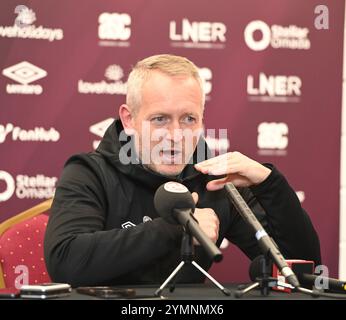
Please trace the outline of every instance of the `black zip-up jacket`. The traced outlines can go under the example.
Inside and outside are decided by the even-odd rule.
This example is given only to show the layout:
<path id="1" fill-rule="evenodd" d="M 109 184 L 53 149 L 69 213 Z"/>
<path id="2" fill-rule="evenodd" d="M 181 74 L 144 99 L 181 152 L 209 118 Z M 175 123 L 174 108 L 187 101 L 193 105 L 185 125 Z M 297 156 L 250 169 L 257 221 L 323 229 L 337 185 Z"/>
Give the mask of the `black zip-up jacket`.
<path id="1" fill-rule="evenodd" d="M 119 135 L 123 128 L 120 121 L 116 120 L 108 129 L 97 150 L 91 153 L 72 156 L 66 163 L 57 187 L 46 232 L 44 245 L 45 259 L 48 271 L 53 281 L 70 283 L 74 286 L 91 285 L 148 284 L 160 283 L 167 278 L 180 261 L 180 246 L 183 232 L 181 227 L 168 223 L 158 216 L 153 204 L 154 193 L 160 185 L 172 179 L 151 171 L 139 164 L 122 164 L 119 158 L 119 150 L 124 143 L 119 141 Z M 277 244 L 285 258 L 290 258 L 314 260 L 317 265 L 321 263 L 319 239 L 308 216 L 302 208 L 296 195 L 282 174 L 274 166 L 268 165 L 272 171 L 266 180 L 255 187 L 238 189 Z M 210 192 L 206 190 L 206 183 L 216 178 L 197 172 L 190 163 L 176 179 L 191 191 L 199 193 L 199 201 L 197 207 L 214 209 L 220 221 L 218 246 L 225 237 L 239 247 L 251 260 L 261 253 L 253 232 L 247 225 L 227 198 L 224 190 Z M 178 275 L 177 282 L 190 283 L 204 281 L 204 277 L 199 271 L 188 266 Z M 195 261 L 207 270 L 212 264 L 202 247 L 196 246 Z M 200 143 L 205 143 L 201 138 Z"/>

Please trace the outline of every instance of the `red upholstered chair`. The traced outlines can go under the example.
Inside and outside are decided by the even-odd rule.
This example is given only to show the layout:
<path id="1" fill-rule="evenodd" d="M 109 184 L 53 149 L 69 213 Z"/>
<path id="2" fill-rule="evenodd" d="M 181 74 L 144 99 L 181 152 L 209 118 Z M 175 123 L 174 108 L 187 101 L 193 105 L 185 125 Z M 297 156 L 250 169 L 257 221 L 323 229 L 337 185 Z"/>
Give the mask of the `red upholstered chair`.
<path id="1" fill-rule="evenodd" d="M 47 282 L 51 282 L 45 265 L 43 253 L 43 246 L 44 234 L 47 226 L 48 216 L 43 213 L 48 213 L 52 203 L 52 199 L 49 199 L 32 208 L 29 209 L 11 218 L 0 224 L 0 288 L 7 288 L 16 287 L 16 279 L 19 284 L 23 284 L 23 278 L 28 278 L 28 284 L 37 284 Z"/>

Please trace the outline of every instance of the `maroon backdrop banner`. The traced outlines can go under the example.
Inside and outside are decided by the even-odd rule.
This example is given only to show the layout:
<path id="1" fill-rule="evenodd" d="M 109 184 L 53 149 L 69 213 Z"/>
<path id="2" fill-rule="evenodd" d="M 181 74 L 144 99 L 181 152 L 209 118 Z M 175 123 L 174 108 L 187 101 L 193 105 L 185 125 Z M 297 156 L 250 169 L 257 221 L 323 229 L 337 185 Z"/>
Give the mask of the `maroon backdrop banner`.
<path id="1" fill-rule="evenodd" d="M 0 222 L 52 196 L 65 160 L 72 154 L 93 150 L 125 99 L 127 75 L 136 61 L 152 54 L 171 53 L 186 56 L 196 63 L 204 79 L 207 98 L 205 117 L 207 129 L 227 129 L 228 137 L 209 137 L 210 146 L 218 142 L 229 146 L 229 151 L 237 150 L 261 162 L 272 162 L 285 174 L 311 218 L 320 236 L 324 264 L 328 266 L 331 276 L 337 276 L 339 231 L 340 141 L 344 0 L 321 1 L 279 0 L 193 0 L 162 1 L 158 0 L 105 1 L 79 0 L 23 1 L 1 0 L 0 9 Z M 247 281 L 247 258 L 234 246 L 224 242 L 224 262 L 213 267 L 213 274 L 221 281 Z"/>

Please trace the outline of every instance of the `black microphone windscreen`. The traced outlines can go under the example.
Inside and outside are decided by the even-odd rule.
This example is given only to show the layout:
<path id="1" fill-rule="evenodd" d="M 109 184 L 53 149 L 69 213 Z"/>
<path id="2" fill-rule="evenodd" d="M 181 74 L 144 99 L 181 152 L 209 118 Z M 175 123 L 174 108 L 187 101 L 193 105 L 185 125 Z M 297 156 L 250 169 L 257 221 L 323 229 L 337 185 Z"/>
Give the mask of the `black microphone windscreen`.
<path id="1" fill-rule="evenodd" d="M 195 208 L 195 204 L 191 194 L 187 188 L 183 185 L 177 182 L 172 181 L 164 184 L 159 187 L 156 192 L 154 198 L 154 205 L 157 213 L 167 221 L 176 225 L 177 221 L 175 219 L 174 209 L 191 209 L 193 212 Z"/>

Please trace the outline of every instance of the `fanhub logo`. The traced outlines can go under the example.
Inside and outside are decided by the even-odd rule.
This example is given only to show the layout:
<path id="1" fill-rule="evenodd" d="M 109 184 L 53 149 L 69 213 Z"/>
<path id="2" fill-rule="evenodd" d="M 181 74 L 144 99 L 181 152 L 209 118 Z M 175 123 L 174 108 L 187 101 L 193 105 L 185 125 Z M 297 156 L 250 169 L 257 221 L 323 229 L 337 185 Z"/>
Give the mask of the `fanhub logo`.
<path id="1" fill-rule="evenodd" d="M 12 175 L 5 171 L 0 171 L 0 181 L 5 181 L 5 190 L 2 192 L 0 188 L 0 202 L 6 201 L 10 199 L 15 192 L 16 197 L 20 199 L 48 199 L 54 197 L 55 187 L 58 177 L 49 177 L 42 174 L 38 174 L 35 176 L 30 176 L 21 174 L 16 176 L 15 179 Z"/>
<path id="2" fill-rule="evenodd" d="M 83 80 L 79 80 L 78 85 L 78 92 L 82 94 L 117 94 L 126 95 L 127 87 L 127 83 L 122 81 L 124 74 L 123 69 L 118 65 L 113 64 L 107 67 L 104 74 L 107 79 L 112 82 L 107 82 L 103 80 L 99 82 L 88 82 Z"/>
<path id="3" fill-rule="evenodd" d="M 131 21 L 131 15 L 124 13 L 109 13 L 105 12 L 100 14 L 98 19 L 99 25 L 98 33 L 100 41 L 99 44 L 101 46 L 114 46 L 127 47 L 131 44 L 128 41 L 131 35 L 131 27 L 130 29 Z"/>
<path id="4" fill-rule="evenodd" d="M 174 21 L 170 21 L 169 30 L 169 35 L 172 47 L 199 48 L 205 48 L 222 49 L 225 47 L 226 37 L 225 35 L 227 31 L 226 25 L 221 22 L 191 22 L 186 18 L 182 20 L 181 24 Z"/>
<path id="5" fill-rule="evenodd" d="M 41 25 L 37 27 L 33 24 L 36 20 L 36 15 L 34 11 L 23 5 L 19 5 L 15 8 L 14 13 L 18 15 L 15 19 L 13 26 L 0 26 L 0 37 L 14 38 L 33 39 L 38 39 L 47 40 L 51 42 L 57 40 L 63 40 L 63 30 L 59 28 L 46 28 Z"/>
<path id="6" fill-rule="evenodd" d="M 306 50 L 310 49 L 311 45 L 310 41 L 308 37 L 309 29 L 305 27 L 299 27 L 295 25 L 284 26 L 278 25 L 274 25 L 270 26 L 262 20 L 256 20 L 249 23 L 246 27 L 244 31 L 244 38 L 246 43 L 249 48 L 255 51 L 260 51 L 264 50 L 270 46 L 275 49 L 287 49 Z"/>
<path id="7" fill-rule="evenodd" d="M 7 84 L 6 89 L 7 94 L 31 94 L 40 95 L 43 91 L 42 85 L 31 85 L 30 83 L 38 80 L 47 76 L 47 72 L 44 70 L 26 61 L 22 62 L 14 65 L 3 70 L 2 73 L 5 76 L 11 79 L 20 83 L 21 84 Z"/>
<path id="8" fill-rule="evenodd" d="M 282 156 L 287 154 L 288 138 L 289 129 L 287 124 L 282 122 L 279 123 L 275 122 L 267 123 L 269 122 L 264 122 L 259 124 L 258 129 L 258 134 L 257 145 L 259 149 L 258 153 L 261 155 L 275 155 Z"/>
<path id="9" fill-rule="evenodd" d="M 300 77 L 293 75 L 288 76 L 284 75 L 267 75 L 262 72 L 256 77 L 253 75 L 248 75 L 247 80 L 247 92 L 249 101 L 274 102 L 299 102 L 301 94 L 302 81 Z"/>
<path id="10" fill-rule="evenodd" d="M 24 142 L 28 141 L 47 142 L 57 142 L 60 138 L 60 133 L 55 129 L 51 127 L 48 131 L 42 127 L 36 127 L 32 129 L 26 130 L 12 124 L 13 123 L 8 123 L 4 125 L 0 124 L 0 144 L 4 142 L 9 134 L 13 142 L 14 141 L 20 141 Z"/>

